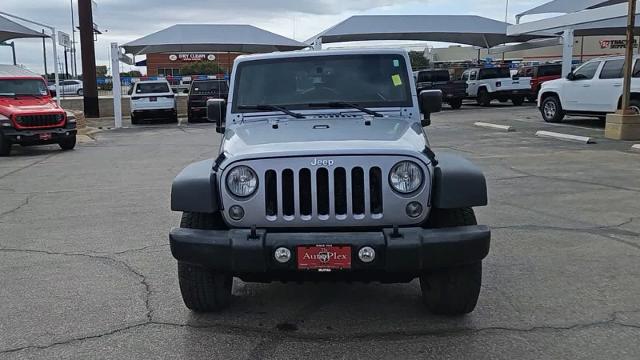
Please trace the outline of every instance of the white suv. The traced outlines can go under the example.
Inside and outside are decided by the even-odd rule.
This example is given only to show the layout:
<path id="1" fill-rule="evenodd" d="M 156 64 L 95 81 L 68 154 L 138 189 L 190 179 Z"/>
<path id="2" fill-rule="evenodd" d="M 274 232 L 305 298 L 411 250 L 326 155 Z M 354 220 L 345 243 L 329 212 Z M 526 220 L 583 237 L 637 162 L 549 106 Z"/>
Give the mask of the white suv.
<path id="1" fill-rule="evenodd" d="M 617 57 L 599 58 L 588 61 L 564 78 L 546 82 L 542 86 L 538 98 L 538 106 L 545 121 L 550 122 L 560 122 L 567 115 L 576 115 L 603 118 L 609 113 L 613 113 L 619 108 L 622 94 L 624 57 Z M 634 60 L 633 77 L 631 83 L 631 108 L 640 114 L 640 67 L 637 56 Z"/>
<path id="2" fill-rule="evenodd" d="M 131 123 L 135 125 L 140 123 L 142 119 L 152 119 L 159 118 L 168 119 L 173 122 L 178 122 L 177 109 L 175 95 L 172 91 L 169 84 L 166 80 L 143 80 L 135 83 L 132 88 L 130 101 L 131 115 Z"/>

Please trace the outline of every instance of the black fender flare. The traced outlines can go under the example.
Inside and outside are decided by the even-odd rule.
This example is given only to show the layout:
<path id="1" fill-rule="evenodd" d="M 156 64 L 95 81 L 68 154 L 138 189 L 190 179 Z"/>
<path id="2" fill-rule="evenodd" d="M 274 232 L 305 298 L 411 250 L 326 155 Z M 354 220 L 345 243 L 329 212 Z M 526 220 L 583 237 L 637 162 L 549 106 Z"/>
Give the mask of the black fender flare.
<path id="1" fill-rule="evenodd" d="M 436 208 L 447 209 L 483 206 L 488 205 L 488 200 L 486 180 L 484 175 L 480 169 L 470 161 L 458 155 L 447 153 L 437 153 L 438 164 L 434 169 L 434 176 L 432 194 L 432 206 Z"/>
<path id="2" fill-rule="evenodd" d="M 219 197 L 217 191 L 217 174 L 213 169 L 214 163 L 214 159 L 207 159 L 189 165 L 179 173 L 172 183 L 171 194 L 171 210 L 175 211 L 209 213 L 213 213 L 219 210 Z"/>

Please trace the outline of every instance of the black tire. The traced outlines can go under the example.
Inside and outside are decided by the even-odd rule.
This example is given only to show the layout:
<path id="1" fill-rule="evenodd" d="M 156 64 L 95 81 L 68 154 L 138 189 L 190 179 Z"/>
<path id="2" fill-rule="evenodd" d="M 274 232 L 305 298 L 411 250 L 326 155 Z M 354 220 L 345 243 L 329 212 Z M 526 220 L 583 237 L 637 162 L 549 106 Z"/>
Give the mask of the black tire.
<path id="1" fill-rule="evenodd" d="M 505 103 L 509 101 L 509 98 L 507 97 L 499 97 L 498 100 L 500 103 Z"/>
<path id="2" fill-rule="evenodd" d="M 76 92 L 78 96 L 83 96 L 83 89 L 78 89 L 80 90 L 76 90 L 78 91 Z"/>
<path id="3" fill-rule="evenodd" d="M 554 95 L 552 95 L 545 98 L 542 102 L 540 109 L 543 118 L 546 122 L 553 123 L 557 123 L 561 122 L 565 115 L 558 97 Z"/>
<path id="4" fill-rule="evenodd" d="M 185 263 L 178 261 L 178 278 L 182 297 L 186 307 L 195 312 L 210 312 L 222 310 L 230 305 L 232 296 L 232 287 L 233 277 L 229 274 L 214 271 L 198 265 Z M 183 213 L 180 226 L 186 228 L 206 230 L 218 230 L 227 229 L 220 213 L 209 214 L 205 213 L 194 213 L 187 212 Z"/>
<path id="5" fill-rule="evenodd" d="M 635 113 L 640 115 L 640 100 L 638 99 L 630 99 L 630 109 L 634 111 Z"/>
<path id="6" fill-rule="evenodd" d="M 523 105 L 524 101 L 524 97 L 522 96 L 513 96 L 511 99 L 512 102 L 514 106 L 519 106 Z"/>
<path id="7" fill-rule="evenodd" d="M 481 288 L 482 270 L 482 262 L 477 262 L 470 264 L 447 268 L 443 268 L 427 271 L 420 276 L 420 281 L 423 303 L 433 314 L 448 315 L 460 315 L 470 313 L 475 309 Z M 477 221 L 473 209 L 469 208 L 459 209 L 433 209 L 425 226 L 431 228 L 443 228 L 461 226 L 476 225 Z"/>
<path id="8" fill-rule="evenodd" d="M 179 119 L 177 113 L 175 113 L 171 116 L 170 121 L 172 123 L 178 123 L 179 121 Z"/>
<path id="9" fill-rule="evenodd" d="M 456 110 L 461 108 L 462 107 L 463 99 L 461 98 L 455 98 L 450 100 L 449 99 L 449 104 L 452 109 Z"/>
<path id="10" fill-rule="evenodd" d="M 132 112 L 131 117 L 131 123 L 132 125 L 136 125 L 140 124 L 140 121 Z"/>
<path id="11" fill-rule="evenodd" d="M 478 105 L 485 107 L 489 106 L 491 102 L 491 98 L 489 93 L 488 92 L 485 88 L 478 89 L 477 100 Z"/>
<path id="12" fill-rule="evenodd" d="M 12 146 L 12 144 L 6 139 L 2 133 L 0 133 L 0 156 L 9 156 L 11 152 Z"/>
<path id="13" fill-rule="evenodd" d="M 76 136 L 70 136 L 59 142 L 59 144 L 60 148 L 64 151 L 68 151 L 74 149 L 76 145 Z"/>

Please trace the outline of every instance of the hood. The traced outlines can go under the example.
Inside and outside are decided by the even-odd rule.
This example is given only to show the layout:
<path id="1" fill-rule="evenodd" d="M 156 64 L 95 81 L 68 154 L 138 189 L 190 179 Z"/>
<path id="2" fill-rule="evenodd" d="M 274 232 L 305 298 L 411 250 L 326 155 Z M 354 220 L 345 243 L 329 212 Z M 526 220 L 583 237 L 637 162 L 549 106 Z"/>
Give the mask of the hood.
<path id="1" fill-rule="evenodd" d="M 13 115 L 28 114 L 44 112 L 51 112 L 58 113 L 63 111 L 50 97 L 23 97 L 21 96 L 17 98 L 4 96 L 0 98 L 0 114 L 7 116 Z"/>
<path id="2" fill-rule="evenodd" d="M 401 154 L 414 155 L 424 150 L 427 143 L 421 126 L 408 118 L 396 117 L 372 118 L 372 120 L 361 118 L 305 119 L 298 119 L 279 122 L 275 129 L 269 121 L 254 122 L 235 127 L 226 131 L 222 148 L 228 159 L 243 159 L 263 157 L 368 154 Z M 366 125 L 364 121 L 370 121 L 370 125 Z"/>

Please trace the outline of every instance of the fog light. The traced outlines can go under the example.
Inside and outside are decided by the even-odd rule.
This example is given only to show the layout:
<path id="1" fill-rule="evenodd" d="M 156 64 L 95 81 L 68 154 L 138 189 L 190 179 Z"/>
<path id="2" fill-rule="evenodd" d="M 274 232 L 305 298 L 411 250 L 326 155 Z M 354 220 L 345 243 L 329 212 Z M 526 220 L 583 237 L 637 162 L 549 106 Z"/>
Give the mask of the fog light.
<path id="1" fill-rule="evenodd" d="M 275 250 L 274 254 L 274 258 L 280 263 L 284 263 L 288 262 L 291 258 L 291 252 L 288 248 L 280 247 Z"/>
<path id="2" fill-rule="evenodd" d="M 368 246 L 364 246 L 366 247 L 361 248 L 358 253 L 358 256 L 361 261 L 365 263 L 369 263 L 373 261 L 375 258 L 375 250 Z"/>
<path id="3" fill-rule="evenodd" d="M 245 214 L 244 210 L 241 206 L 237 205 L 234 205 L 229 208 L 229 214 L 232 219 L 237 221 L 242 219 L 243 218 Z"/>
<path id="4" fill-rule="evenodd" d="M 406 212 L 408 216 L 412 218 L 416 218 L 420 216 L 422 213 L 423 209 L 422 205 L 418 202 L 410 202 L 406 207 Z"/>

